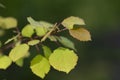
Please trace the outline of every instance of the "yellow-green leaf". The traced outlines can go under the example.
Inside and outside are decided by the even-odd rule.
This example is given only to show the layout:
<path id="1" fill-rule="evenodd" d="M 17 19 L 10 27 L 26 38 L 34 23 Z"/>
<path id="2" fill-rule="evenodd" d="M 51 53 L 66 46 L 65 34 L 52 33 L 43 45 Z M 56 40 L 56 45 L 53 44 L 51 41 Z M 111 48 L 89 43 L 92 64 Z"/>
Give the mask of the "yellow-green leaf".
<path id="1" fill-rule="evenodd" d="M 71 50 L 64 48 L 59 48 L 55 50 L 54 51 L 51 55 L 50 54 L 49 61 L 50 63 L 54 69 L 68 73 L 73 69 L 74 69 L 74 68 L 77 63 L 78 58 L 76 54 L 75 54 L 73 50 Z"/>
<path id="2" fill-rule="evenodd" d="M 43 48 L 43 51 L 46 58 L 48 59 L 52 52 L 49 47 L 45 46 L 41 47 Z"/>
<path id="3" fill-rule="evenodd" d="M 90 41 L 91 40 L 91 36 L 88 30 L 87 30 L 83 28 L 79 28 L 75 29 L 69 30 L 70 35 L 75 38 L 81 41 Z"/>
<path id="4" fill-rule="evenodd" d="M 26 56 L 28 52 L 29 48 L 30 47 L 26 44 L 21 44 L 15 47 L 10 51 L 9 56 L 12 60 L 14 62 Z"/>
<path id="5" fill-rule="evenodd" d="M 24 58 L 22 58 L 20 59 L 15 62 L 17 66 L 18 65 L 20 67 L 22 67 L 24 62 Z"/>
<path id="6" fill-rule="evenodd" d="M 44 27 L 36 27 L 35 29 L 37 36 L 41 36 L 40 37 L 45 35 L 47 33 L 47 29 Z"/>
<path id="7" fill-rule="evenodd" d="M 15 18 L 11 17 L 5 17 L 7 18 L 0 17 L 0 26 L 2 26 L 2 28 L 9 29 L 17 27 L 17 20 Z"/>
<path id="8" fill-rule="evenodd" d="M 26 25 L 22 30 L 22 36 L 26 37 L 30 37 L 34 34 L 34 30 L 32 25 Z"/>
<path id="9" fill-rule="evenodd" d="M 33 46 L 39 43 L 41 41 L 39 40 L 32 40 L 28 42 L 28 46 L 29 45 Z"/>
<path id="10" fill-rule="evenodd" d="M 70 16 L 72 17 L 69 17 L 63 20 L 62 23 L 63 26 L 69 29 L 73 29 L 74 25 L 85 25 L 85 24 L 84 20 L 78 17 Z"/>
<path id="11" fill-rule="evenodd" d="M 6 69 L 11 65 L 12 61 L 9 57 L 4 55 L 0 55 L 0 69 Z"/>
<path id="12" fill-rule="evenodd" d="M 30 67 L 33 73 L 43 79 L 47 73 L 48 73 L 50 69 L 50 65 L 48 60 L 42 56 L 40 55 L 36 55 L 38 56 L 35 56 L 31 62 L 31 63 Z"/>

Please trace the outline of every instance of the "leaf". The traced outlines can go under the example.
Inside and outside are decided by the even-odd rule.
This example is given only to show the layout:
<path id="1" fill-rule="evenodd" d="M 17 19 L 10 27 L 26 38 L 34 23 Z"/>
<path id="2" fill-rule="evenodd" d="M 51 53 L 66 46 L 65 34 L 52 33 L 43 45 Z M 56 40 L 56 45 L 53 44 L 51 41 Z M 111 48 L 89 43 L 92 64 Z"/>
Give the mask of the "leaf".
<path id="1" fill-rule="evenodd" d="M 76 54 L 75 54 L 73 50 L 71 50 L 64 48 L 56 48 L 58 49 L 54 50 L 54 52 L 50 55 L 49 60 L 50 63 L 54 69 L 68 73 L 74 68 L 77 63 L 78 58 Z"/>
<path id="2" fill-rule="evenodd" d="M 26 44 L 22 44 L 20 45 L 15 47 L 10 51 L 9 56 L 12 60 L 14 62 L 26 56 L 28 52 L 29 48 L 30 47 Z"/>
<path id="3" fill-rule="evenodd" d="M 0 37 L 4 35 L 5 34 L 5 30 L 1 29 L 0 30 Z"/>
<path id="4" fill-rule="evenodd" d="M 73 29 L 74 25 L 85 25 L 85 24 L 84 20 L 78 17 L 70 16 L 72 17 L 69 17 L 63 20 L 62 23 L 63 26 L 69 29 Z"/>
<path id="5" fill-rule="evenodd" d="M 76 51 L 75 46 L 73 42 L 67 38 L 62 36 L 58 37 L 56 35 L 56 37 L 60 43 L 66 47 L 73 49 Z"/>
<path id="6" fill-rule="evenodd" d="M 41 36 L 40 37 L 45 35 L 47 33 L 47 29 L 43 27 L 36 27 L 35 29 L 37 36 Z"/>
<path id="7" fill-rule="evenodd" d="M 48 60 L 42 56 L 41 55 L 37 55 L 36 58 L 35 56 L 31 62 L 30 69 L 31 67 L 32 72 L 43 79 L 47 73 L 48 73 L 50 69 L 50 65 Z"/>
<path id="8" fill-rule="evenodd" d="M 50 40 L 51 41 L 57 41 L 56 37 L 54 36 L 50 36 L 52 35 L 48 36 L 48 37 Z"/>
<path id="9" fill-rule="evenodd" d="M 12 60 L 7 56 L 3 55 L 0 55 L 0 69 L 6 69 L 12 64 Z"/>
<path id="10" fill-rule="evenodd" d="M 47 59 L 49 59 L 49 55 L 50 56 L 52 52 L 49 47 L 45 46 L 41 47 L 43 48 L 44 54 Z"/>
<path id="11" fill-rule="evenodd" d="M 28 42 L 28 46 L 29 45 L 33 46 L 39 43 L 41 41 L 39 40 L 32 40 Z"/>
<path id="12" fill-rule="evenodd" d="M 22 36 L 25 37 L 30 37 L 28 38 L 32 37 L 33 33 L 34 35 L 34 30 L 32 25 L 26 25 L 22 30 Z"/>
<path id="13" fill-rule="evenodd" d="M 22 67 L 24 62 L 23 63 L 24 59 L 25 58 L 22 58 L 20 59 L 15 62 L 17 66 L 18 65 L 20 67 Z"/>
<path id="14" fill-rule="evenodd" d="M 34 26 L 47 28 L 48 29 L 54 26 L 52 25 L 54 24 L 49 23 L 45 21 L 37 21 L 32 18 L 33 17 L 28 17 L 27 19 L 30 24 Z"/>
<path id="15" fill-rule="evenodd" d="M 83 28 L 79 28 L 75 29 L 69 30 L 70 35 L 75 38 L 81 41 L 91 41 L 91 36 L 88 30 L 87 30 Z"/>
<path id="16" fill-rule="evenodd" d="M 17 27 L 17 20 L 16 19 L 12 17 L 8 17 L 6 18 L 0 17 L 0 26 L 2 26 L 2 28 L 7 29 L 9 29 Z"/>

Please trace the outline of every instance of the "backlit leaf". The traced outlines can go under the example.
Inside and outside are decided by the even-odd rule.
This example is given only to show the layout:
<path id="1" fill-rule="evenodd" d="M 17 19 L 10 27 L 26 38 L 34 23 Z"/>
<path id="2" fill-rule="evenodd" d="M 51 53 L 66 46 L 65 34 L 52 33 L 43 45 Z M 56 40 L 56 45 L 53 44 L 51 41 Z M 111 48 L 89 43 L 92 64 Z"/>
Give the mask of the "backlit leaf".
<path id="1" fill-rule="evenodd" d="M 24 58 L 22 58 L 20 59 L 15 62 L 16 64 L 17 65 L 21 67 L 22 67 L 24 62 Z"/>
<path id="2" fill-rule="evenodd" d="M 6 69 L 11 65 L 12 61 L 9 57 L 4 55 L 0 55 L 0 69 Z"/>
<path id="3" fill-rule="evenodd" d="M 32 72 L 43 79 L 47 73 L 48 73 L 50 69 L 50 65 L 48 60 L 42 56 L 41 55 L 37 55 L 36 58 L 35 56 L 31 62 L 30 69 L 31 67 Z"/>
<path id="4" fill-rule="evenodd" d="M 76 54 L 75 54 L 73 50 L 71 50 L 64 48 L 59 48 L 55 50 L 54 51 L 51 55 L 50 54 L 49 61 L 50 63 L 54 69 L 68 73 L 74 68 L 77 63 L 78 58 Z"/>
<path id="5" fill-rule="evenodd" d="M 63 26 L 69 29 L 73 29 L 74 25 L 85 25 L 85 24 L 84 20 L 78 17 L 70 16 L 72 17 L 69 17 L 63 20 L 62 23 Z"/>
<path id="6" fill-rule="evenodd" d="M 12 60 L 14 62 L 26 56 L 28 52 L 29 48 L 30 47 L 26 44 L 20 44 L 20 45 L 15 47 L 10 51 L 9 56 Z"/>
<path id="7" fill-rule="evenodd" d="M 45 46 L 41 47 L 43 48 L 43 51 L 46 58 L 48 59 L 52 52 L 49 47 Z"/>
<path id="8" fill-rule="evenodd" d="M 65 37 L 61 36 L 60 37 L 56 37 L 60 43 L 66 47 L 76 50 L 75 47 L 74 43 L 69 39 Z"/>
<path id="9" fill-rule="evenodd" d="M 36 35 L 42 37 L 40 36 L 44 36 L 47 32 L 47 29 L 43 27 L 37 27 L 35 28 L 36 34 Z"/>
<path id="10" fill-rule="evenodd" d="M 26 37 L 30 37 L 34 34 L 34 30 L 32 25 L 26 25 L 22 30 L 22 36 Z"/>
<path id="11" fill-rule="evenodd" d="M 39 40 L 32 40 L 28 42 L 28 46 L 29 45 L 33 46 L 39 43 L 41 41 Z"/>
<path id="12" fill-rule="evenodd" d="M 2 26 L 2 28 L 7 29 L 9 29 L 17 27 L 17 20 L 15 18 L 11 17 L 5 17 L 7 18 L 0 17 L 0 26 Z"/>
<path id="13" fill-rule="evenodd" d="M 81 41 L 90 41 L 91 40 L 91 36 L 88 30 L 87 30 L 83 28 L 79 28 L 75 29 L 69 30 L 70 35 L 75 38 Z"/>

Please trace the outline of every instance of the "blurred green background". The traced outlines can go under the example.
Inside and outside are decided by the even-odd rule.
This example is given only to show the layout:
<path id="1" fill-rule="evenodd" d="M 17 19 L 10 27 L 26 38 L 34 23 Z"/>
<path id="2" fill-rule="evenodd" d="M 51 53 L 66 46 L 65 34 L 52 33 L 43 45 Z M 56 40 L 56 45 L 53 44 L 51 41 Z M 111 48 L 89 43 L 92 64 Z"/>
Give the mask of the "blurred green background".
<path id="1" fill-rule="evenodd" d="M 78 52 L 79 59 L 78 64 L 74 70 L 73 70 L 68 74 L 56 71 L 57 70 L 51 69 L 51 70 L 44 80 L 120 80 L 120 29 L 120 0 L 0 0 L 0 3 L 4 4 L 6 8 L 1 8 L 0 6 L 0 16 L 6 17 L 10 16 L 14 17 L 18 20 L 18 24 L 19 28 L 21 28 L 26 24 L 28 23 L 26 19 L 26 17 L 30 16 L 34 18 L 36 20 L 43 20 L 48 21 L 52 23 L 58 22 L 69 16 L 76 16 L 80 17 L 84 19 L 86 23 L 86 27 L 91 33 L 92 37 L 92 41 L 90 42 L 80 42 L 72 38 L 69 35 L 63 34 L 72 40 L 76 45 Z M 41 80 L 40 78 L 36 76 L 30 71 L 29 66 L 29 61 L 27 58 L 25 64 L 22 69 L 15 65 L 13 65 L 6 70 L 7 71 L 1 70 L 0 71 L 0 80 Z M 6 39 L 10 36 L 12 36 L 12 34 L 8 34 L 8 36 L 4 36 L 5 40 Z M 31 51 L 34 52 L 34 51 L 35 50 Z"/>

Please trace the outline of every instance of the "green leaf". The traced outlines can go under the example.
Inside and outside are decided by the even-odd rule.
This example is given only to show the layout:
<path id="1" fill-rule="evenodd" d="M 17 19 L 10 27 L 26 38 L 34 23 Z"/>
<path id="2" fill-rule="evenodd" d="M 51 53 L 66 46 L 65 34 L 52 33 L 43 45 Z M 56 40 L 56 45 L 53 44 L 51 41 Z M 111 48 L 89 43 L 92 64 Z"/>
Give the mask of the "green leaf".
<path id="1" fill-rule="evenodd" d="M 24 63 L 24 58 L 22 58 L 20 59 L 15 62 L 17 66 L 18 65 L 20 67 L 22 67 Z"/>
<path id="2" fill-rule="evenodd" d="M 54 51 L 51 55 L 50 54 L 49 61 L 50 63 L 54 69 L 68 73 L 74 68 L 77 63 L 78 59 L 77 55 L 75 54 L 73 50 L 71 50 L 64 48 L 59 48 L 55 50 Z"/>
<path id="3" fill-rule="evenodd" d="M 4 35 L 5 34 L 5 30 L 1 29 L 0 30 L 0 37 Z"/>
<path id="4" fill-rule="evenodd" d="M 10 51 L 9 56 L 12 60 L 14 62 L 26 56 L 28 52 L 29 48 L 30 47 L 26 44 L 22 44 L 20 45 L 15 47 Z"/>
<path id="5" fill-rule="evenodd" d="M 28 46 L 29 45 L 33 46 L 39 43 L 41 41 L 39 40 L 32 40 L 28 42 Z"/>
<path id="6" fill-rule="evenodd" d="M 11 65 L 12 61 L 9 57 L 4 55 L 0 55 L 0 69 L 6 69 Z"/>
<path id="7" fill-rule="evenodd" d="M 63 20 L 62 23 L 63 26 L 69 29 L 73 29 L 74 25 L 85 25 L 85 24 L 84 20 L 78 17 L 70 16 L 72 17 L 69 17 Z"/>
<path id="8" fill-rule="evenodd" d="M 30 25 L 26 25 L 22 30 L 22 36 L 26 37 L 30 37 L 34 34 L 34 30 L 33 27 L 35 26 Z"/>
<path id="9" fill-rule="evenodd" d="M 73 42 L 67 38 L 62 36 L 58 37 L 56 35 L 56 37 L 60 43 L 66 47 L 73 49 L 76 51 L 75 46 Z"/>
<path id="10" fill-rule="evenodd" d="M 53 27 L 54 25 L 48 22 L 44 21 L 40 21 L 39 23 L 41 23 L 39 24 L 48 29 L 49 29 Z"/>
<path id="11" fill-rule="evenodd" d="M 70 35 L 75 38 L 81 41 L 91 41 L 91 36 L 88 30 L 87 30 L 83 28 L 79 28 L 75 29 L 69 30 Z"/>
<path id="12" fill-rule="evenodd" d="M 48 59 L 52 52 L 49 47 L 45 46 L 41 47 L 43 48 L 44 54 L 47 59 Z"/>
<path id="13" fill-rule="evenodd" d="M 2 28 L 7 29 L 9 29 L 17 27 L 17 20 L 15 18 L 11 17 L 5 17 L 7 18 L 0 17 L 0 26 L 2 26 Z"/>
<path id="14" fill-rule="evenodd" d="M 50 36 L 52 35 L 48 36 L 48 37 L 50 40 L 51 41 L 57 41 L 56 36 Z"/>
<path id="15" fill-rule="evenodd" d="M 47 33 L 47 29 L 43 27 L 36 27 L 35 29 L 37 36 L 41 36 L 40 37 L 45 35 Z"/>
<path id="16" fill-rule="evenodd" d="M 31 62 L 30 69 L 31 67 L 32 72 L 43 79 L 47 73 L 48 73 L 50 69 L 50 65 L 48 60 L 42 56 L 41 55 L 37 55 L 36 58 L 35 56 Z"/>

